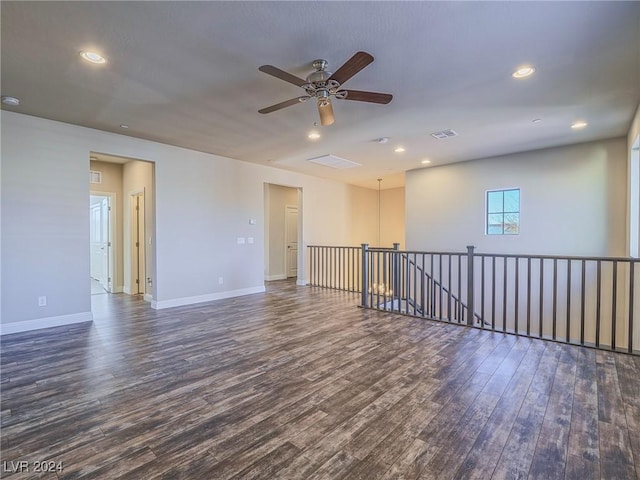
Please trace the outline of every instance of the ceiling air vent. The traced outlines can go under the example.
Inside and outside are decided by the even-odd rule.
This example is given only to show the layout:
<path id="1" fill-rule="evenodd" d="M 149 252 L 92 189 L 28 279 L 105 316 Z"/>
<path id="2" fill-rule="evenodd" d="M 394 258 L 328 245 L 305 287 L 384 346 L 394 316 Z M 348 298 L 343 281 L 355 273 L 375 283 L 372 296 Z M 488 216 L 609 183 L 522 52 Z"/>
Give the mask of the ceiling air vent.
<path id="1" fill-rule="evenodd" d="M 102 173 L 99 171 L 90 171 L 89 173 L 89 177 L 90 183 L 95 184 L 101 184 L 102 182 Z"/>
<path id="2" fill-rule="evenodd" d="M 361 166 L 361 164 L 348 160 L 330 154 L 310 159 L 307 161 L 336 169 L 347 169 Z"/>
<path id="3" fill-rule="evenodd" d="M 437 131 L 439 132 L 434 132 L 430 134 L 433 137 L 437 139 L 444 139 L 457 136 L 459 135 L 454 130 L 448 129 L 447 130 Z"/>

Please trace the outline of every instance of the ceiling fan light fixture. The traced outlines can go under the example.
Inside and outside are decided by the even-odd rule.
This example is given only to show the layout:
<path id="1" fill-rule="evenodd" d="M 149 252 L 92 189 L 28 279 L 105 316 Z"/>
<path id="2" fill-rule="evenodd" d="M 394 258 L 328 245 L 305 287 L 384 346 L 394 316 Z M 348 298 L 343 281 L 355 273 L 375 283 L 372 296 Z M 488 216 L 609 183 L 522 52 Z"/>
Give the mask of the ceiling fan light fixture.
<path id="1" fill-rule="evenodd" d="M 335 120 L 332 105 L 329 99 L 322 99 L 318 98 L 318 109 L 322 127 L 323 126 L 327 126 L 333 124 Z"/>

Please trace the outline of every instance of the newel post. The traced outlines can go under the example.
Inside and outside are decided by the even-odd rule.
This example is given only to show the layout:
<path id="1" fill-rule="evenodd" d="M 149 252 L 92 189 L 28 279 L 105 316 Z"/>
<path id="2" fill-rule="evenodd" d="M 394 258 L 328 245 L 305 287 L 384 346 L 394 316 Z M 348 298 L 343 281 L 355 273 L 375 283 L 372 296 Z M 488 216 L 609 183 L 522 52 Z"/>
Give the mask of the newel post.
<path id="1" fill-rule="evenodd" d="M 475 246 L 467 246 L 467 316 L 467 325 L 472 326 L 474 322 L 475 313 L 474 304 L 474 254 Z"/>
<path id="2" fill-rule="evenodd" d="M 392 269 L 392 276 L 393 274 L 392 287 L 393 294 L 392 297 L 392 309 L 393 311 L 394 300 L 393 302 L 394 296 L 398 298 L 400 303 L 401 296 L 400 293 L 400 260 L 399 253 L 400 243 L 395 242 L 393 245 L 392 262 L 393 260 Z M 400 306 L 397 307 L 400 309 Z"/>
<path id="3" fill-rule="evenodd" d="M 362 243 L 362 256 L 361 263 L 362 267 L 361 292 L 361 306 L 365 308 L 368 307 L 368 281 L 367 281 L 369 274 L 368 257 L 368 249 L 369 245 L 366 243 Z"/>

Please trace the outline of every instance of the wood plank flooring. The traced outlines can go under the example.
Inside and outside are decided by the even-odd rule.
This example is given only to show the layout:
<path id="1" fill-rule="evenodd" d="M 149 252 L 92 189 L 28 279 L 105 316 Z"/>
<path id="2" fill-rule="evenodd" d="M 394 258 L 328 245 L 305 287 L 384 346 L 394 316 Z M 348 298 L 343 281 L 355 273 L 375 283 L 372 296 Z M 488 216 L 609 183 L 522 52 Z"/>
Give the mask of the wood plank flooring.
<path id="1" fill-rule="evenodd" d="M 640 479 L 640 358 L 495 333 L 356 308 L 358 295 L 307 287 L 286 281 L 269 283 L 267 293 L 156 312 L 139 299 L 123 295 L 94 296 L 94 323 L 5 336 L 1 341 L 2 478 L 127 479 L 468 479 Z M 63 471 L 34 473 L 34 464 L 43 461 L 62 462 Z M 16 472 L 21 464 L 31 471 Z"/>

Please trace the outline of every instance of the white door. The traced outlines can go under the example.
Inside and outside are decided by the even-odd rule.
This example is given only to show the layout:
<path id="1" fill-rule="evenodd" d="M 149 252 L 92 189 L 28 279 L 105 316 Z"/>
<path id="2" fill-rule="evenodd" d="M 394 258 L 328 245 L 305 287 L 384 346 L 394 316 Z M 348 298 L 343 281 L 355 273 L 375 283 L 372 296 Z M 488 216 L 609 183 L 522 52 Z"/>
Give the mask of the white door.
<path id="1" fill-rule="evenodd" d="M 102 287 L 105 291 L 110 292 L 111 274 L 111 254 L 110 225 L 111 219 L 110 196 L 92 195 L 90 197 L 90 274 L 93 279 L 99 282 Z"/>
<path id="2" fill-rule="evenodd" d="M 102 274 L 101 268 L 103 268 L 101 250 L 101 228 L 102 224 L 101 217 L 101 207 L 100 203 L 92 203 L 90 206 L 90 276 L 95 280 L 100 281 Z"/>
<path id="3" fill-rule="evenodd" d="M 286 205 L 285 210 L 285 242 L 286 250 L 285 257 L 286 261 L 285 270 L 288 278 L 297 277 L 298 238 L 298 210 L 297 206 Z"/>

